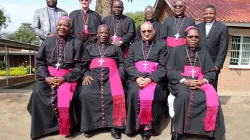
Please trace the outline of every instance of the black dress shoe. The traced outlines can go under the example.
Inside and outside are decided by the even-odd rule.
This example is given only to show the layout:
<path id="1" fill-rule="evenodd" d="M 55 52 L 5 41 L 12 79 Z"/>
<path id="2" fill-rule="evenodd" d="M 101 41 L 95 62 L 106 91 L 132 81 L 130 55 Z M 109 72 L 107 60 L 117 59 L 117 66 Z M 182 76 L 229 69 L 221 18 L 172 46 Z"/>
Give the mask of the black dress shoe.
<path id="1" fill-rule="evenodd" d="M 92 131 L 87 131 L 89 132 L 85 132 L 84 135 L 85 137 L 90 138 L 90 137 L 94 136 L 94 132 Z"/>
<path id="2" fill-rule="evenodd" d="M 115 139 L 121 139 L 121 133 L 118 129 L 114 128 L 111 128 L 111 136 Z"/>
<path id="3" fill-rule="evenodd" d="M 149 140 L 151 138 L 152 134 L 152 132 L 150 131 L 143 131 L 142 136 L 142 140 Z"/>
<path id="4" fill-rule="evenodd" d="M 171 140 L 180 140 L 180 134 L 176 133 L 178 132 L 174 132 L 173 131 Z"/>

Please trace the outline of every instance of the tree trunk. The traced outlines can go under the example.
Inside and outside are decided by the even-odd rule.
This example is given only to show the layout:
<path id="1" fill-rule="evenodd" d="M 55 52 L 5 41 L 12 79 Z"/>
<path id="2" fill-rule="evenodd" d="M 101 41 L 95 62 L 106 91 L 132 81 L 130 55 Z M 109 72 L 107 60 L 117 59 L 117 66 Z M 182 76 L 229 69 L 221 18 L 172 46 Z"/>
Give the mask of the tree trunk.
<path id="1" fill-rule="evenodd" d="M 96 12 L 98 12 L 102 18 L 111 14 L 112 4 L 113 0 L 96 0 Z"/>

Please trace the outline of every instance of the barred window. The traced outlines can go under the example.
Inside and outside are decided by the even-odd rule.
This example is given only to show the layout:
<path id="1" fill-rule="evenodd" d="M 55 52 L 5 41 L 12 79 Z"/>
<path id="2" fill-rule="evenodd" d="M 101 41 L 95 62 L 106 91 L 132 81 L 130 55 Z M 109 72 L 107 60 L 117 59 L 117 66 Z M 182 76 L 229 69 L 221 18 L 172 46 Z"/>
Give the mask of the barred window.
<path id="1" fill-rule="evenodd" d="M 231 51 L 230 66 L 235 66 L 239 68 L 250 68 L 250 37 L 236 36 L 232 36 L 232 46 Z"/>

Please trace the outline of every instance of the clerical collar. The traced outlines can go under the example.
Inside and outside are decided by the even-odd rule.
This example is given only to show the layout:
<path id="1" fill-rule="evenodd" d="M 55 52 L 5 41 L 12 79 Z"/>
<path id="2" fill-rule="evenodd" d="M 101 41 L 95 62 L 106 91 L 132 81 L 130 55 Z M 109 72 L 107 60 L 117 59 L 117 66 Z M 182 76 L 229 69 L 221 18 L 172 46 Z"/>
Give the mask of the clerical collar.
<path id="1" fill-rule="evenodd" d="M 179 18 L 184 18 L 184 15 L 177 15 L 174 17 Z"/>
<path id="2" fill-rule="evenodd" d="M 211 23 L 206 23 L 206 25 L 213 25 L 215 21 L 214 19 Z"/>
<path id="3" fill-rule="evenodd" d="M 144 43 L 148 45 L 150 45 L 154 42 L 153 39 L 152 40 L 145 42 L 147 41 L 142 40 L 143 42 Z"/>
<path id="4" fill-rule="evenodd" d="M 113 17 L 117 19 L 121 19 L 123 15 L 122 13 L 121 15 L 117 16 L 113 14 Z"/>
<path id="5" fill-rule="evenodd" d="M 56 7 L 46 7 L 50 10 L 56 10 L 58 8 Z"/>
<path id="6" fill-rule="evenodd" d="M 89 8 L 86 12 L 86 14 L 89 13 L 90 13 L 90 9 Z M 85 10 L 81 9 L 81 11 L 85 14 Z"/>
<path id="7" fill-rule="evenodd" d="M 152 19 L 150 20 L 145 20 L 152 23 L 155 21 Z"/>

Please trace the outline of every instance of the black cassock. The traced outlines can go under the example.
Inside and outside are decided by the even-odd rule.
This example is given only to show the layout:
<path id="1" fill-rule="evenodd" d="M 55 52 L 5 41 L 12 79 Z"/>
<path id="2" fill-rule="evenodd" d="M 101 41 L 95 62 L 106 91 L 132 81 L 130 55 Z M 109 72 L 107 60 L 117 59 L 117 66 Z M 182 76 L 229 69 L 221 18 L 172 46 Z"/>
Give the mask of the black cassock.
<path id="1" fill-rule="evenodd" d="M 122 38 L 121 41 L 123 41 L 121 47 L 124 52 L 125 48 L 128 48 L 130 44 L 134 39 L 135 35 L 135 26 L 133 21 L 130 17 L 123 15 L 122 15 L 119 17 L 115 17 L 111 15 L 109 16 L 107 16 L 102 20 L 102 24 L 104 24 L 108 25 L 110 29 L 109 30 L 110 36 L 114 36 L 115 35 Z"/>
<path id="2" fill-rule="evenodd" d="M 91 38 L 95 38 L 97 33 L 98 28 L 101 23 L 101 19 L 100 15 L 96 12 L 91 10 L 88 11 L 86 15 L 83 15 L 82 11 L 80 10 L 74 10 L 76 11 L 72 11 L 69 15 L 69 16 L 71 20 L 72 26 L 71 30 L 73 35 L 74 34 L 77 37 L 75 38 L 82 40 L 82 42 L 84 42 Z M 85 23 L 88 27 L 88 34 L 84 33 L 84 27 Z"/>
<path id="3" fill-rule="evenodd" d="M 195 20 L 191 18 L 184 16 L 185 17 L 180 17 L 176 18 L 175 16 L 170 16 L 172 17 L 168 17 L 163 23 L 160 34 L 160 38 L 166 40 L 168 36 L 176 38 L 175 37 L 175 36 L 177 33 L 178 32 L 180 36 L 179 38 L 185 38 L 185 31 L 188 26 L 195 26 Z"/>
<path id="4" fill-rule="evenodd" d="M 216 73 L 213 62 L 208 52 L 204 49 L 198 52 L 197 57 L 195 62 L 195 52 L 191 53 L 188 49 L 191 59 L 188 58 L 187 53 L 185 46 L 178 46 L 180 47 L 173 48 L 170 55 L 167 58 L 166 64 L 168 72 L 167 76 L 169 80 L 169 87 L 171 94 L 175 96 L 173 107 L 174 106 L 173 126 L 173 130 L 181 134 L 186 133 L 191 134 L 206 135 L 213 138 L 218 139 L 222 138 L 224 136 L 225 132 L 224 118 L 222 110 L 220 104 L 218 111 L 216 121 L 216 126 L 214 131 L 204 131 L 204 125 L 203 118 L 205 118 L 207 105 L 206 104 L 206 96 L 203 90 L 198 89 L 192 90 L 183 83 L 180 83 L 181 79 L 185 78 L 188 79 L 192 79 L 192 77 L 187 77 L 180 74 L 184 72 L 184 66 L 192 66 L 196 62 L 194 66 L 201 67 L 201 73 L 204 74 L 203 79 L 208 79 L 209 83 L 213 83 L 215 79 Z"/>
<path id="5" fill-rule="evenodd" d="M 165 44 L 159 41 L 154 41 L 150 53 L 149 53 L 147 61 L 159 63 L 158 68 L 158 69 L 151 74 L 147 73 L 143 73 L 139 72 L 135 66 L 135 63 L 139 61 L 143 61 L 144 60 L 143 55 L 143 51 L 145 51 L 146 46 L 145 42 L 142 43 L 141 39 L 140 41 L 136 41 L 135 43 L 131 44 L 128 55 L 125 61 L 127 80 L 127 94 L 126 92 L 127 100 L 127 123 L 125 131 L 125 133 L 129 134 L 134 132 L 144 127 L 146 127 L 153 130 L 153 131 L 155 135 L 159 134 L 160 124 L 160 120 L 162 113 L 161 101 L 163 101 L 166 97 L 166 88 L 164 80 L 166 75 L 166 71 L 164 67 L 165 58 L 167 54 L 167 48 Z M 152 105 L 152 119 L 151 124 L 142 126 L 140 123 L 139 119 L 137 119 L 140 111 L 140 107 L 139 92 L 139 88 L 140 88 L 136 82 L 136 78 L 138 78 L 139 77 L 149 78 L 153 81 L 157 83 L 157 85 L 154 93 L 154 97 Z M 150 45 L 152 45 L 152 42 L 149 42 Z M 147 52 L 149 52 L 149 49 L 147 49 Z M 143 44 L 143 49 L 142 50 L 142 46 Z"/>
<path id="6" fill-rule="evenodd" d="M 57 89 L 54 90 L 53 94 L 50 86 L 45 81 L 46 77 L 51 76 L 48 70 L 48 66 L 51 66 L 55 68 L 58 60 L 58 48 L 56 44 L 56 38 L 54 37 L 52 38 L 47 38 L 40 47 L 38 53 L 36 57 L 36 66 L 38 78 L 35 83 L 27 108 L 32 117 L 31 122 L 31 138 L 34 139 L 45 135 L 51 133 L 59 131 L 58 120 L 57 95 Z M 69 42 L 65 44 L 67 44 L 64 48 L 64 54 L 62 57 L 62 61 L 59 63 L 61 64 L 60 69 L 73 69 L 69 73 L 64 76 L 66 82 L 70 82 L 69 83 L 77 81 L 82 77 L 85 70 L 85 66 L 89 60 L 88 54 L 80 41 L 70 36 L 70 40 L 64 40 Z M 77 122 L 76 113 L 71 107 L 71 111 L 70 111 L 72 127 L 74 127 Z M 80 91 L 76 88 L 75 92 Z"/>
<path id="7" fill-rule="evenodd" d="M 84 77 L 90 75 L 94 80 L 88 85 L 83 86 L 81 92 L 79 96 L 81 111 L 81 122 L 80 131 L 85 132 L 101 128 L 113 128 L 124 129 L 124 125 L 120 127 L 113 125 L 114 120 L 113 117 L 113 102 L 112 95 L 110 87 L 109 74 L 109 68 L 103 67 L 98 68 L 88 69 L 84 75 Z M 96 43 L 86 47 L 91 60 L 95 58 L 101 58 L 99 50 L 104 54 L 104 58 L 110 58 L 114 59 L 117 63 L 119 74 L 122 80 L 124 77 L 124 61 L 123 54 L 120 48 L 112 45 L 107 45 L 101 46 L 101 44 Z M 86 66 L 89 67 L 90 63 Z"/>
<path id="8" fill-rule="evenodd" d="M 160 22 L 154 21 L 152 22 L 151 22 L 155 31 L 155 38 L 158 39 L 160 38 L 160 34 L 162 26 L 162 24 Z M 137 28 L 136 34 L 136 38 L 134 39 L 139 40 L 141 39 L 141 26 L 140 24 Z"/>

